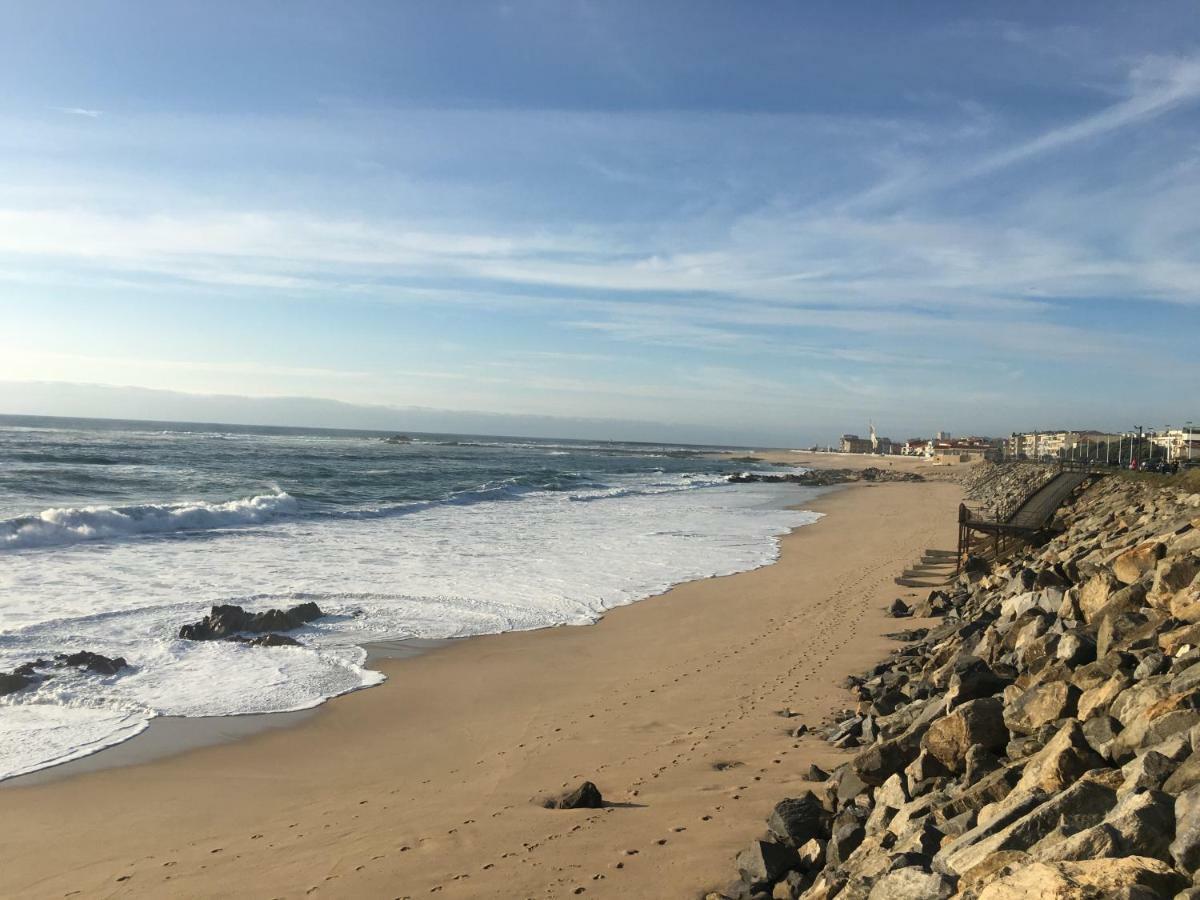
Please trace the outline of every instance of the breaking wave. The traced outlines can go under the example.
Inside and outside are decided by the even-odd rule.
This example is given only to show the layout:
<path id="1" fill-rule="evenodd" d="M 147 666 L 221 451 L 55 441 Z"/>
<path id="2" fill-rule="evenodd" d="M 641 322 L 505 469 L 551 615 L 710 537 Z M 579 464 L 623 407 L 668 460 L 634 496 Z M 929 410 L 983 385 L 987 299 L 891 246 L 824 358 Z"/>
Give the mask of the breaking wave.
<path id="1" fill-rule="evenodd" d="M 299 502 L 289 494 L 280 492 L 221 503 L 195 502 L 175 504 L 148 504 L 119 507 L 99 506 L 52 508 L 35 515 L 22 516 L 0 522 L 0 548 L 11 550 L 70 544 L 86 541 L 224 528 L 256 524 L 299 513 Z"/>

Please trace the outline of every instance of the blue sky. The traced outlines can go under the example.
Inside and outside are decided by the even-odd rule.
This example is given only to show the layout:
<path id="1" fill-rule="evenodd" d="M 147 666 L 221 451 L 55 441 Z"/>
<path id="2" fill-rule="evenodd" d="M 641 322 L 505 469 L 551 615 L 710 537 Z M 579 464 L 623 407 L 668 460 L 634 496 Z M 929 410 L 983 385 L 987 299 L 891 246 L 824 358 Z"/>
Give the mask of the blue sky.
<path id="1" fill-rule="evenodd" d="M 379 405 L 612 421 L 613 437 L 659 429 L 663 437 L 806 443 L 876 423 L 895 438 L 940 429 L 991 432 L 1050 426 L 1120 428 L 1200 417 L 1200 25 L 1190 4 L 733 3 L 683 2 L 80 3 L 0 1 L 0 382 L 0 412 L 84 413 L 96 406 L 66 382 L 148 388 L 191 394 L 314 398 L 368 406 L 363 419 L 375 423 Z M 102 411 L 137 416 L 147 395 L 113 390 Z M 327 405 L 287 414 L 328 425 Z M 180 419 L 196 401 L 179 395 Z"/>

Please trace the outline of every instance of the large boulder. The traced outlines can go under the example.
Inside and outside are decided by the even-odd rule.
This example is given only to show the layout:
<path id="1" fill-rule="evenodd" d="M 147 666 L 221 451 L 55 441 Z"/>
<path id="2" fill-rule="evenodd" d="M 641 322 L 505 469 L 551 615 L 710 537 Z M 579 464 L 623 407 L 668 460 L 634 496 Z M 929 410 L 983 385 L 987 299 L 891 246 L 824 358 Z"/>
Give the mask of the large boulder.
<path id="1" fill-rule="evenodd" d="M 1055 681 L 1029 688 L 1003 709 L 1003 721 L 1009 730 L 1017 734 L 1032 734 L 1045 725 L 1075 714 L 1081 692 L 1073 685 L 1063 681 Z"/>
<path id="2" fill-rule="evenodd" d="M 1127 857 L 1120 859 L 1101 859 L 1073 862 L 1032 863 L 1015 867 L 1011 871 L 1003 870 L 980 891 L 976 900 L 1129 900 L 1151 900 L 1155 898 L 1170 898 L 1187 883 L 1184 877 L 1161 860 L 1139 857 Z"/>
<path id="3" fill-rule="evenodd" d="M 748 847 L 737 855 L 736 865 L 741 878 L 753 887 L 768 886 L 777 880 L 799 862 L 795 851 L 780 844 L 754 840 Z"/>
<path id="4" fill-rule="evenodd" d="M 992 854 L 1002 851 L 1027 851 L 1057 828 L 1077 831 L 1099 824 L 1116 803 L 1115 789 L 1102 778 L 1089 776 L 1077 780 L 1067 788 L 1051 795 L 1037 789 L 1023 789 L 1019 786 L 1002 802 L 1003 810 L 946 846 L 934 858 L 934 869 L 950 875 L 963 875 L 982 863 Z"/>
<path id="5" fill-rule="evenodd" d="M 890 871 L 879 878 L 872 887 L 867 900 L 945 900 L 955 893 L 955 881 L 939 873 L 930 873 L 919 867 L 909 866 Z"/>
<path id="6" fill-rule="evenodd" d="M 783 799 L 775 806 L 767 821 L 770 832 L 779 842 L 794 847 L 799 847 L 814 839 L 827 840 L 830 834 L 831 814 L 812 791 L 806 791 L 800 797 Z"/>
<path id="7" fill-rule="evenodd" d="M 1146 543 L 1122 553 L 1112 561 L 1112 571 L 1117 580 L 1125 584 L 1132 584 L 1140 580 L 1144 574 L 1154 569 L 1165 552 L 1165 547 L 1162 543 L 1154 541 Z"/>
<path id="8" fill-rule="evenodd" d="M 1006 746 L 1009 736 L 1004 720 L 1004 705 L 998 698 L 986 697 L 964 703 L 930 725 L 921 742 L 921 746 L 941 763 L 949 772 L 960 773 L 964 771 L 967 753 L 973 745 L 979 745 L 988 750 L 998 750 Z"/>
<path id="9" fill-rule="evenodd" d="M 1187 789 L 1176 798 L 1174 806 L 1175 818 L 1174 839 L 1170 845 L 1170 854 L 1180 868 L 1189 871 L 1194 871 L 1200 867 L 1200 783 Z"/>
<path id="10" fill-rule="evenodd" d="M 35 683 L 35 679 L 29 677 L 21 674 L 0 672 L 0 697 L 21 690 L 30 685 Z"/>
<path id="11" fill-rule="evenodd" d="M 589 781 L 584 781 L 578 787 L 556 799 L 546 803 L 547 808 L 568 810 L 584 808 L 593 809 L 599 809 L 603 807 L 603 799 L 601 793 L 595 784 Z"/>

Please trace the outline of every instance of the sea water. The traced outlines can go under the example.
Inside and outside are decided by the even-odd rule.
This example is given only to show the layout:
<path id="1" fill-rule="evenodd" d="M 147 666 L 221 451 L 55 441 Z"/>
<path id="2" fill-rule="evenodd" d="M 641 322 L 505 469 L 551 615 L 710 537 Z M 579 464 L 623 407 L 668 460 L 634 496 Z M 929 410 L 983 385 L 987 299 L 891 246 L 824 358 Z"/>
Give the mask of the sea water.
<path id="1" fill-rule="evenodd" d="M 134 736 L 156 716 L 212 716 L 296 710 L 383 680 L 365 665 L 364 643 L 382 639 L 447 638 L 594 622 L 605 610 L 656 594 L 682 581 L 749 570 L 776 558 L 779 536 L 818 517 L 788 506 L 811 494 L 797 487 L 766 484 L 727 484 L 726 475 L 755 465 L 712 458 L 697 447 L 428 435 L 390 442 L 380 433 L 0 417 L 0 671 L 78 649 L 125 658 L 129 665 L 113 676 L 52 667 L 41 684 L 0 698 L 0 779 L 86 755 Z M 254 611 L 315 601 L 327 615 L 291 633 L 301 647 L 267 648 L 179 639 L 180 625 L 200 619 L 214 603 L 234 603 Z"/>

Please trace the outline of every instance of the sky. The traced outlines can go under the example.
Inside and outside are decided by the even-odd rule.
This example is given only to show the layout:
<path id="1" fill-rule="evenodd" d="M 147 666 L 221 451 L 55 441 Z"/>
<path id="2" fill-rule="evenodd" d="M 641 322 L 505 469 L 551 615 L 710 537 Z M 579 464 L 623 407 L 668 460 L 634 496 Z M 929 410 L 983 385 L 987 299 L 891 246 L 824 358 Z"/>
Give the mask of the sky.
<path id="1" fill-rule="evenodd" d="M 1191 3 L 879 3 L 538 0 L 495 2 L 77 2 L 0 1 L 0 413 L 261 421 L 416 429 L 417 411 L 444 410 L 467 430 L 754 443 L 809 445 L 868 427 L 898 439 L 936 431 L 997 434 L 1046 427 L 1118 429 L 1200 420 L 1200 22 Z"/>

